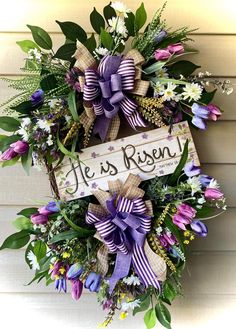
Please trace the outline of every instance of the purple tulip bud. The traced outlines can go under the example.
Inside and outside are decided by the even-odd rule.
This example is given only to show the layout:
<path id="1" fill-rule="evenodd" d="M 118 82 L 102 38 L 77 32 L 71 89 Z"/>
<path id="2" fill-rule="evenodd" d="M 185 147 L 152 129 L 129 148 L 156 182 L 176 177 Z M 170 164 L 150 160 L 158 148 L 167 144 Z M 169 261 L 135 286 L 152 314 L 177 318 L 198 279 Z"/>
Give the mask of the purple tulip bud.
<path id="1" fill-rule="evenodd" d="M 72 286 L 71 293 L 72 297 L 74 300 L 78 300 L 81 296 L 83 289 L 83 285 L 82 281 L 78 280 L 75 280 L 71 281 Z"/>
<path id="2" fill-rule="evenodd" d="M 47 223 L 48 221 L 48 217 L 45 215 L 44 215 L 37 213 L 39 214 L 35 214 L 31 215 L 31 220 L 33 224 L 38 225 L 42 224 L 43 225 Z"/>
<path id="3" fill-rule="evenodd" d="M 13 148 L 14 151 L 18 154 L 22 155 L 28 152 L 29 148 L 29 144 L 27 142 L 21 141 L 20 140 L 16 142 L 11 144 L 10 147 Z"/>
<path id="4" fill-rule="evenodd" d="M 162 60 L 168 59 L 171 55 L 171 54 L 168 50 L 164 49 L 158 49 L 157 51 L 156 49 L 154 56 L 157 61 Z"/>
<path id="5" fill-rule="evenodd" d="M 184 226 L 190 224 L 191 220 L 177 213 L 178 214 L 175 214 L 172 218 L 173 223 L 179 227 L 180 229 L 185 230 L 186 230 L 186 226 Z"/>
<path id="6" fill-rule="evenodd" d="M 193 103 L 192 107 L 191 108 L 193 114 L 198 117 L 204 119 L 208 119 L 209 115 L 209 111 L 207 107 L 202 105 L 200 105 L 197 103 Z"/>
<path id="7" fill-rule="evenodd" d="M 36 90 L 31 96 L 30 99 L 32 103 L 33 106 L 39 105 L 43 103 L 44 97 L 44 91 L 41 89 Z"/>
<path id="8" fill-rule="evenodd" d="M 206 129 L 206 125 L 203 119 L 195 115 L 195 117 L 194 115 L 191 121 L 193 125 L 202 130 L 205 130 Z"/>
<path id="9" fill-rule="evenodd" d="M 200 174 L 201 170 L 200 167 L 194 165 L 194 161 L 190 161 L 192 162 L 189 162 L 185 165 L 184 170 L 185 175 L 189 177 L 192 177 Z"/>
<path id="10" fill-rule="evenodd" d="M 51 201 L 53 202 L 49 202 L 46 206 L 46 209 L 51 212 L 54 213 L 56 213 L 60 211 L 60 206 L 61 202 L 57 202 Z"/>
<path id="11" fill-rule="evenodd" d="M 185 203 L 182 204 L 177 207 L 178 213 L 178 214 L 183 216 L 189 219 L 192 219 L 196 214 L 196 210 L 192 207 L 187 204 L 183 204 Z"/>
<path id="12" fill-rule="evenodd" d="M 204 223 L 199 220 L 194 220 L 196 221 L 193 221 L 190 225 L 193 231 L 198 235 L 202 237 L 206 237 L 208 233 L 208 231 L 207 227 Z"/>
<path id="13" fill-rule="evenodd" d="M 88 289 L 92 292 L 98 292 L 100 287 L 101 277 L 102 276 L 93 272 L 91 272 L 88 276 L 86 280 L 84 285 L 86 289 Z"/>
<path id="14" fill-rule="evenodd" d="M 224 195 L 219 189 L 215 188 L 208 188 L 206 189 L 204 194 L 206 199 L 218 200 L 223 198 L 224 196 Z"/>
<path id="15" fill-rule="evenodd" d="M 167 50 L 171 53 L 176 55 L 178 54 L 182 54 L 184 52 L 184 48 L 182 44 L 180 43 L 174 43 L 176 44 L 172 44 L 167 47 Z"/>
<path id="16" fill-rule="evenodd" d="M 59 291 L 59 292 L 64 291 L 66 294 L 67 290 L 67 286 L 66 279 L 62 277 L 60 278 L 55 280 L 55 289 Z"/>
<path id="17" fill-rule="evenodd" d="M 47 210 L 46 206 L 42 206 L 44 207 L 40 207 L 38 210 L 39 214 L 47 216 L 52 214 L 54 212 L 52 212 L 48 210 Z"/>
<path id="18" fill-rule="evenodd" d="M 67 273 L 67 277 L 69 280 L 73 280 L 79 277 L 83 272 L 83 267 L 78 263 L 74 263 L 76 264 L 71 265 Z"/>
<path id="19" fill-rule="evenodd" d="M 217 120 L 221 115 L 222 114 L 219 108 L 214 104 L 211 103 L 207 105 L 207 109 L 209 110 L 209 119 L 213 121 L 217 121 Z"/>
<path id="20" fill-rule="evenodd" d="M 154 41 L 157 43 L 159 43 L 164 40 L 167 36 L 167 32 L 164 30 L 162 30 L 155 36 Z"/>
<path id="21" fill-rule="evenodd" d="M 14 150 L 14 149 L 10 147 L 10 148 L 5 151 L 5 153 L 4 151 L 0 157 L 0 161 L 7 161 L 11 160 L 17 156 L 18 155 Z"/>
<path id="22" fill-rule="evenodd" d="M 213 178 L 211 176 L 205 175 L 200 175 L 199 178 L 200 182 L 203 187 L 207 187 L 210 183 Z"/>

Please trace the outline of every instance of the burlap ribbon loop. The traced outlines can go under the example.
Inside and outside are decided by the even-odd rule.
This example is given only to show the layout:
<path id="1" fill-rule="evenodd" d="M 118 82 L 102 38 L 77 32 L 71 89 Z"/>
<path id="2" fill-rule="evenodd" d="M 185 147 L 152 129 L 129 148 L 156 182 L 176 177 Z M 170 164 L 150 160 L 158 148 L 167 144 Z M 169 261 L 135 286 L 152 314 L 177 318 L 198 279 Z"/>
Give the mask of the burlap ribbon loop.
<path id="1" fill-rule="evenodd" d="M 86 222 L 95 226 L 97 230 L 96 236 L 105 243 L 110 253 L 116 253 L 116 262 L 113 274 L 109 279 L 110 292 L 112 292 L 118 280 L 128 275 L 131 265 L 145 287 L 152 285 L 157 288 L 160 288 L 159 281 L 165 280 L 166 270 L 166 263 L 161 257 L 153 253 L 148 244 L 146 238 L 146 234 L 151 230 L 151 225 L 152 205 L 150 201 L 143 201 L 144 191 L 138 187 L 141 181 L 140 177 L 137 175 L 130 174 L 124 184 L 117 180 L 108 182 L 110 192 L 100 190 L 93 193 L 99 201 L 100 205 L 96 205 L 90 204 L 86 218 Z M 104 259 L 107 259 L 103 249 L 102 256 L 104 268 L 98 259 L 100 269 L 104 274 L 109 267 L 104 263 Z"/>

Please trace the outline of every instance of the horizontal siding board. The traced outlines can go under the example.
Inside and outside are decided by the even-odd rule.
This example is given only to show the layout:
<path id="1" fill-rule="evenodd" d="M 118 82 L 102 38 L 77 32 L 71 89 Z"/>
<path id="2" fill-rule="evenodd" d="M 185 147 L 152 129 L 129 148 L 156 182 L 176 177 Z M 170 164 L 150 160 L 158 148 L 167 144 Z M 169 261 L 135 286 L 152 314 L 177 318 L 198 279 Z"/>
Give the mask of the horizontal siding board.
<path id="1" fill-rule="evenodd" d="M 190 42 L 189 45 L 198 49 L 200 53 L 186 57 L 190 60 L 192 60 L 197 64 L 202 66 L 201 71 L 209 71 L 216 76 L 221 76 L 236 77 L 236 58 L 234 55 L 236 51 L 236 35 L 195 35 L 193 38 L 195 42 Z M 0 75 L 13 74 L 17 74 L 21 73 L 20 69 L 23 65 L 23 61 L 26 55 L 27 54 L 22 53 L 19 47 L 15 43 L 16 41 L 31 38 L 30 33 L 20 33 L 16 34 L 12 33 L 2 33 L 0 36 L 0 44 L 5 45 L 1 48 L 0 59 Z M 59 33 L 52 35 L 55 50 L 61 46 L 64 42 L 64 36 Z"/>
<path id="2" fill-rule="evenodd" d="M 38 25 L 50 31 L 57 31 L 59 30 L 55 20 L 64 21 L 74 21 L 81 25 L 86 31 L 91 31 L 91 26 L 89 20 L 89 15 L 94 5 L 101 12 L 103 7 L 110 1 L 104 0 L 100 0 L 93 3 L 86 1 L 81 4 L 73 0 L 51 2 L 44 0 L 26 0 L 22 1 L 14 0 L 8 0 L 4 5 L 2 15 L 0 22 L 0 31 L 27 31 L 26 24 Z M 235 14 L 235 4 L 233 0 L 212 0 L 208 1 L 202 0 L 169 0 L 166 7 L 163 17 L 167 19 L 167 24 L 173 28 L 177 28 L 181 26 L 189 26 L 192 28 L 199 28 L 198 33 L 236 33 Z M 145 1 L 145 5 L 150 20 L 155 11 L 165 2 Z M 125 2 L 132 10 L 136 10 L 140 4 L 140 0 L 126 0 Z"/>
<path id="3" fill-rule="evenodd" d="M 78 301 L 73 301 L 69 295 L 58 294 L 58 295 L 43 294 L 31 295 L 25 294 L 21 295 L 16 293 L 12 294 L 5 294 L 0 294 L 1 314 L 1 319 L 2 323 L 7 323 L 8 328 L 31 329 L 33 324 L 34 329 L 51 328 L 64 329 L 68 327 L 71 329 L 93 329 L 97 327 L 97 324 L 102 322 L 106 313 L 103 312 L 97 302 L 94 294 L 88 294 Z M 231 328 L 235 320 L 236 297 L 232 296 L 217 296 L 206 295 L 202 296 L 187 296 L 184 298 L 178 298 L 170 308 L 172 315 L 173 329 L 197 329 L 222 328 L 218 325 L 223 323 L 226 328 Z M 143 320 L 143 312 L 134 317 L 130 314 L 126 320 L 121 322 L 116 315 L 112 324 L 112 328 L 135 329 L 146 329 Z M 26 309 L 27 311 L 27 321 L 26 318 Z"/>
<path id="4" fill-rule="evenodd" d="M 235 271 L 235 262 L 236 252 L 192 252 L 188 257 L 187 267 L 184 274 L 183 283 L 184 291 L 189 294 L 236 294 L 236 285 L 233 279 Z M 23 263 L 24 257 L 24 251 L 22 250 L 15 251 L 9 250 L 2 250 L 0 256 L 0 265 L 2 270 L 0 273 L 0 292 L 22 292 L 26 293 L 47 292 L 52 293 L 54 290 L 52 285 L 46 287 L 42 281 L 40 284 L 33 283 L 30 287 L 25 285 L 33 278 L 33 272 L 28 269 L 27 265 Z"/>

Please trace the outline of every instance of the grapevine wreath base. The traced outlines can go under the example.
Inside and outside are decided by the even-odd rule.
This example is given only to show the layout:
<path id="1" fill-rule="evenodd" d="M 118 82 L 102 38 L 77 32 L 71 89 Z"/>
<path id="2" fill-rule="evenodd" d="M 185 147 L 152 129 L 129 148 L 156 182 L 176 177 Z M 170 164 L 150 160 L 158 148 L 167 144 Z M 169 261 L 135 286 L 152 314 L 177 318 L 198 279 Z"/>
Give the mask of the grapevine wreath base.
<path id="1" fill-rule="evenodd" d="M 87 289 L 97 294 L 98 302 L 107 313 L 102 327 L 108 327 L 116 312 L 122 320 L 128 315 L 144 311 L 144 321 L 148 329 L 154 327 L 157 320 L 166 328 L 171 328 L 171 318 L 168 308 L 176 297 L 182 294 L 180 281 L 186 260 L 188 246 L 196 237 L 206 237 L 208 232 L 204 220 L 217 215 L 226 209 L 224 195 L 215 179 L 203 173 L 193 155 L 194 147 L 192 139 L 182 130 L 185 140 L 184 145 L 173 132 L 176 126 L 181 130 L 183 122 L 201 130 L 207 129 L 207 121 L 216 121 L 222 112 L 212 101 L 217 88 L 228 95 L 233 91 L 229 82 L 211 78 L 210 73 L 194 72 L 200 67 L 182 57 L 197 52 L 186 44 L 192 31 L 184 27 L 172 32 L 161 18 L 163 8 L 156 12 L 141 34 L 140 29 L 145 25 L 147 16 L 143 3 L 134 13 L 120 1 L 109 3 L 104 9 L 102 15 L 94 8 L 90 16 L 91 24 L 96 34 L 87 35 L 77 23 L 57 21 L 65 38 L 65 43 L 54 52 L 51 36 L 40 27 L 29 25 L 33 39 L 16 42 L 26 54 L 23 77 L 19 79 L 5 79 L 18 93 L 2 105 L 5 116 L 0 117 L 0 128 L 6 131 L 6 135 L 0 135 L 1 164 L 3 168 L 21 162 L 27 173 L 32 165 L 35 169 L 46 168 L 53 194 L 53 200 L 47 204 L 25 209 L 19 212 L 14 224 L 18 231 L 3 242 L 1 249 L 7 248 L 16 249 L 26 246 L 25 259 L 29 267 L 36 272 L 31 282 L 45 280 L 46 284 L 54 283 L 57 290 L 67 292 L 68 284 L 75 300 L 80 299 L 83 290 Z M 138 171 L 131 166 L 126 168 L 125 180 L 119 173 L 120 162 L 116 163 L 117 173 L 112 172 L 111 162 L 106 177 L 100 179 L 107 184 L 105 190 L 93 181 L 84 193 L 77 184 L 79 196 L 74 197 L 70 191 L 72 183 L 65 178 L 58 182 L 57 172 L 63 171 L 68 160 L 73 168 L 88 164 L 83 158 L 89 146 L 93 148 L 89 159 L 95 166 L 100 162 L 97 143 L 102 141 L 105 150 L 108 141 L 119 139 L 122 147 L 126 141 L 120 137 L 127 125 L 131 134 L 142 132 L 142 147 L 147 157 Z M 152 134 L 157 134 L 156 147 L 163 146 L 163 155 L 148 157 L 150 138 L 149 132 L 154 128 L 158 128 Z M 157 169 L 157 164 L 169 163 L 172 157 L 176 162 L 171 162 L 168 174 L 162 169 Z M 145 167 L 154 164 L 150 178 L 144 177 Z M 169 148 L 176 146 L 176 140 L 181 150 L 179 156 Z M 131 50 L 124 51 L 127 39 L 132 39 Z M 109 143 L 109 152 L 115 158 L 117 150 Z M 158 138 L 161 128 L 167 132 L 166 138 Z M 91 172 L 86 168 L 87 179 L 93 179 Z M 67 191 L 67 198 L 61 191 Z"/>

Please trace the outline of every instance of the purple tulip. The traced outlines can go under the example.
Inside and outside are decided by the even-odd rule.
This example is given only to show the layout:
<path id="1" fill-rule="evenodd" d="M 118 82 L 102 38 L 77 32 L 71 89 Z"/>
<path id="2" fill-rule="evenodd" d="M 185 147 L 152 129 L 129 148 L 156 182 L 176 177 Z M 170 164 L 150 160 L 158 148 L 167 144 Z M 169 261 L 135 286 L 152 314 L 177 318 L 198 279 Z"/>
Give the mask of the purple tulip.
<path id="1" fill-rule="evenodd" d="M 197 116 L 193 116 L 192 120 L 191 121 L 193 125 L 202 130 L 205 130 L 206 129 L 206 125 L 203 119 Z"/>
<path id="2" fill-rule="evenodd" d="M 56 213 L 60 211 L 60 206 L 61 202 L 57 202 L 51 201 L 53 202 L 49 202 L 45 207 L 47 210 L 53 213 Z"/>
<path id="3" fill-rule="evenodd" d="M 18 155 L 14 150 L 14 149 L 10 147 L 10 148 L 5 151 L 5 153 L 4 151 L 0 157 L 0 161 L 7 161 L 11 160 L 17 156 Z"/>
<path id="4" fill-rule="evenodd" d="M 176 44 L 172 44 L 167 47 L 167 50 L 172 54 L 176 54 L 174 55 L 181 54 L 184 52 L 184 48 L 182 44 L 180 43 L 174 43 Z"/>
<path id="5" fill-rule="evenodd" d="M 10 147 L 13 148 L 14 151 L 18 154 L 22 155 L 28 152 L 29 148 L 29 144 L 27 142 L 21 141 L 20 140 L 16 142 L 11 144 Z"/>
<path id="6" fill-rule="evenodd" d="M 164 40 L 167 36 L 167 32 L 164 30 L 162 30 L 155 36 L 154 41 L 157 43 L 159 43 Z"/>
<path id="7" fill-rule="evenodd" d="M 210 183 L 213 178 L 211 176 L 205 175 L 200 175 L 199 178 L 200 182 L 203 187 L 207 187 Z"/>
<path id="8" fill-rule="evenodd" d="M 190 224 L 191 220 L 190 219 L 183 216 L 177 213 L 178 214 L 175 214 L 172 218 L 173 223 L 179 227 L 180 229 L 185 230 L 186 230 L 186 226 L 184 226 Z"/>
<path id="9" fill-rule="evenodd" d="M 218 200 L 223 198 L 224 196 L 224 195 L 219 189 L 215 188 L 208 188 L 206 189 L 204 194 L 206 199 Z"/>
<path id="10" fill-rule="evenodd" d="M 185 203 L 182 204 L 177 207 L 178 213 L 178 214 L 187 218 L 190 219 L 194 218 L 196 214 L 196 210 L 192 207 L 187 204 L 183 204 Z"/>
<path id="11" fill-rule="evenodd" d="M 164 49 L 158 49 L 157 51 L 156 49 L 154 56 L 157 61 L 162 60 L 168 59 L 171 55 L 171 54 L 168 50 Z"/>
<path id="12" fill-rule="evenodd" d="M 59 292 L 64 291 L 66 294 L 67 290 L 67 286 L 66 279 L 62 277 L 59 277 L 61 278 L 55 280 L 55 289 L 59 291 Z"/>
<path id="13" fill-rule="evenodd" d="M 48 210 L 47 210 L 46 206 L 42 206 L 44 207 L 40 207 L 38 210 L 39 214 L 47 216 L 52 214 L 54 212 L 52 212 Z"/>
<path id="14" fill-rule="evenodd" d="M 84 285 L 86 289 L 88 289 L 92 292 L 98 292 L 100 287 L 101 277 L 102 276 L 93 272 L 91 272 L 88 276 L 86 280 Z"/>
<path id="15" fill-rule="evenodd" d="M 202 237 L 206 237 L 208 233 L 208 229 L 206 225 L 202 222 L 200 220 L 197 220 L 193 221 L 190 225 L 193 231 L 198 235 Z"/>
<path id="16" fill-rule="evenodd" d="M 79 277 L 83 272 L 83 267 L 78 263 L 74 263 L 76 264 L 71 265 L 67 273 L 67 277 L 69 280 L 73 280 Z"/>
<path id="17" fill-rule="evenodd" d="M 41 89 L 36 90 L 31 96 L 30 99 L 32 103 L 33 106 L 36 106 L 42 104 L 44 99 L 44 91 Z"/>
<path id="18" fill-rule="evenodd" d="M 83 289 L 83 282 L 79 280 L 72 280 L 71 282 L 72 286 L 71 293 L 73 299 L 78 301 L 81 296 Z"/>
<path id="19" fill-rule="evenodd" d="M 209 115 L 209 111 L 207 107 L 202 105 L 200 105 L 197 103 L 193 103 L 192 107 L 191 108 L 193 114 L 198 117 L 204 119 L 208 119 Z"/>
<path id="20" fill-rule="evenodd" d="M 213 121 L 217 121 L 217 120 L 221 115 L 222 114 L 219 108 L 214 104 L 211 103 L 207 105 L 207 108 L 209 112 L 209 119 Z"/>
<path id="21" fill-rule="evenodd" d="M 42 224 L 43 225 L 47 223 L 48 221 L 48 217 L 45 215 L 41 214 L 37 213 L 39 214 L 35 214 L 31 215 L 31 220 L 33 224 L 38 225 Z"/>
<path id="22" fill-rule="evenodd" d="M 186 176 L 191 177 L 199 175 L 201 171 L 200 167 L 194 165 L 194 161 L 190 161 L 192 162 L 188 162 L 184 167 L 184 172 Z"/>

